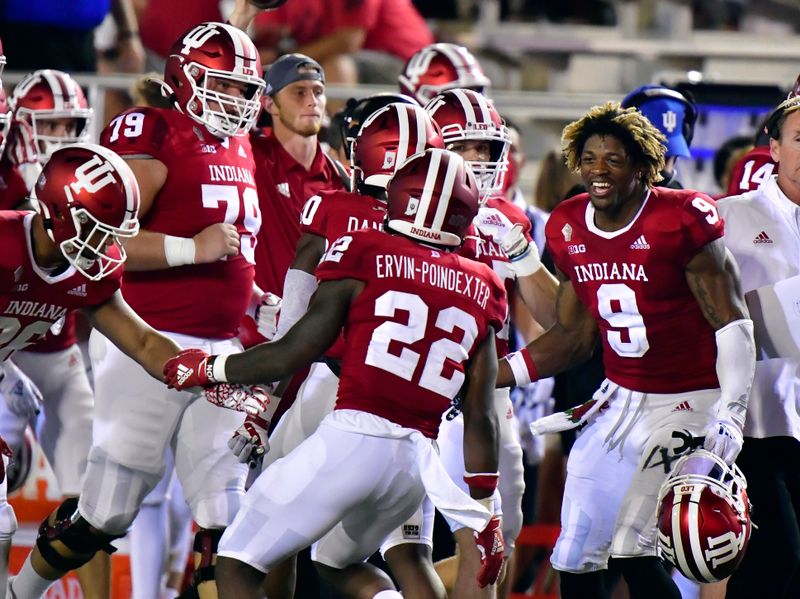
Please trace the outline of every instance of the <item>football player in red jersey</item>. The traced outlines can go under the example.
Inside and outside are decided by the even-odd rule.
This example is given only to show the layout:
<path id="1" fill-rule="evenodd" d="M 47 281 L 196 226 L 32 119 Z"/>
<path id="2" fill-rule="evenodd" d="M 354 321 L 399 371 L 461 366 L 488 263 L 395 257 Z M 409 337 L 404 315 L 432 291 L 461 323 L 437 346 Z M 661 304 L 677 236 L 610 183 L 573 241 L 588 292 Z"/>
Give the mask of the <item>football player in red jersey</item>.
<path id="1" fill-rule="evenodd" d="M 532 425 L 534 432 L 548 432 L 588 424 L 570 452 L 559 538 L 550 561 L 560 572 L 563 598 L 606 597 L 603 577 L 609 558 L 617 558 L 633 597 L 680 597 L 678 590 L 661 565 L 656 552 L 656 504 L 658 492 L 676 458 L 701 444 L 730 464 L 741 448 L 742 430 L 756 362 L 752 328 L 741 292 L 739 277 L 722 242 L 723 222 L 712 199 L 698 191 L 655 187 L 664 158 L 663 136 L 638 112 L 611 102 L 594 108 L 564 129 L 563 140 L 568 167 L 579 171 L 588 192 L 559 204 L 546 225 L 547 243 L 559 272 L 556 324 L 522 350 L 501 360 L 497 384 L 523 384 L 558 372 L 588 357 L 599 333 L 603 344 L 606 379 L 589 404 L 574 412 L 553 415 Z"/>
<path id="2" fill-rule="evenodd" d="M 138 106 L 115 117 L 101 135 L 102 143 L 122 156 L 133 171 L 141 190 L 141 232 L 125 246 L 128 256 L 121 294 L 143 320 L 181 345 L 206 347 L 210 351 L 233 352 L 242 349 L 236 337 L 241 320 L 256 294 L 253 287 L 255 239 L 261 224 L 254 178 L 254 166 L 247 135 L 260 109 L 260 95 L 264 85 L 257 53 L 250 39 L 238 29 L 222 23 L 203 23 L 190 29 L 174 43 L 165 67 L 165 89 L 174 103 L 174 110 Z M 194 518 L 201 529 L 196 538 L 197 580 L 203 595 L 214 596 L 213 563 L 217 540 L 238 509 L 247 470 L 226 448 L 230 432 L 242 424 L 243 416 L 198 399 L 197 393 L 170 391 L 141 374 L 137 364 L 96 331 L 90 341 L 96 396 L 94 439 L 81 491 L 81 512 L 93 526 L 109 534 L 126 531 L 144 498 L 163 475 L 168 446 L 175 448 L 175 465 Z M 109 500 L 105 485 L 113 480 L 117 491 Z"/>
<path id="3" fill-rule="evenodd" d="M 302 233 L 293 264 L 287 274 L 283 294 L 284 298 L 277 326 L 276 339 L 284 336 L 306 312 L 311 298 L 318 286 L 314 273 L 326 249 L 341 236 L 349 232 L 366 228 L 381 229 L 386 216 L 386 187 L 390 178 L 409 157 L 432 147 L 443 148 L 441 134 L 425 111 L 416 104 L 391 103 L 365 118 L 356 139 L 352 140 L 351 169 L 354 191 L 323 191 L 309 199 L 302 213 L 300 225 Z M 324 360 L 312 364 L 307 377 L 298 390 L 293 404 L 280 420 L 269 438 L 269 451 L 262 462 L 265 467 L 286 455 L 313 433 L 322 421 L 333 409 L 339 384 L 338 373 L 344 345 L 341 338 L 325 352 Z M 293 597 L 294 588 L 277 590 L 279 584 L 293 586 L 293 576 L 287 576 L 287 568 L 293 567 L 293 561 L 273 569 L 268 577 L 272 597 L 281 592 Z M 243 461 L 265 451 L 264 442 L 259 448 L 248 439 L 239 438 L 231 445 Z M 259 428 L 265 438 L 268 423 L 258 425 L 257 416 L 245 419 Z M 403 588 L 414 582 L 414 578 L 400 581 Z M 257 437 L 251 440 L 257 444 L 263 440 Z M 271 402 L 270 413 L 278 406 Z M 263 416 L 270 420 L 271 413 Z"/>
<path id="4" fill-rule="evenodd" d="M 53 153 L 35 187 L 37 212 L 2 212 L 0 218 L 2 248 L 0 255 L 0 357 L 7 365 L 10 354 L 33 344 L 77 309 L 84 309 L 91 323 L 152 374 L 157 374 L 166 360 L 181 348 L 143 323 L 126 304 L 119 292 L 122 265 L 125 255 L 122 243 L 136 234 L 138 227 L 139 190 L 130 168 L 114 153 L 100 146 L 85 144 L 62 147 Z M 39 552 L 34 572 L 29 559 L 23 569 L 44 587 L 35 593 L 22 583 L 18 597 L 39 596 L 55 577 L 47 564 L 61 570 L 77 567 L 89 561 L 94 551 L 85 556 L 94 541 L 97 548 L 106 546 L 109 539 L 91 529 L 86 521 L 76 515 L 70 534 L 62 530 L 51 539 L 44 532 L 38 543 L 51 549 Z M 1 537 L 11 532 L 16 525 L 9 507 L 4 506 L 0 520 Z M 59 510 L 61 525 L 76 513 L 78 498 L 71 498 Z M 86 534 L 87 544 L 76 550 L 73 543 L 79 530 Z M 48 544 L 54 540 L 63 542 L 54 549 Z M 44 573 L 48 580 L 43 580 L 36 572 Z M 42 530 L 55 531 L 46 524 Z"/>
<path id="5" fill-rule="evenodd" d="M 522 297 L 534 316 L 546 329 L 554 320 L 556 279 L 539 263 L 537 249 L 530 236 L 530 221 L 524 211 L 502 196 L 503 179 L 508 166 L 509 133 L 502 119 L 491 102 L 480 93 L 467 89 L 450 89 L 434 97 L 425 108 L 440 128 L 447 148 L 462 156 L 475 174 L 481 191 L 481 207 L 459 253 L 488 265 L 503 281 L 509 298 Z M 496 391 L 496 407 L 500 424 L 500 492 L 503 510 L 503 532 L 509 557 L 522 525 L 521 499 L 524 489 L 522 451 L 508 388 Z M 460 480 L 463 419 L 453 413 L 443 423 L 440 438 L 443 462 L 454 480 Z M 479 567 L 478 556 L 468 550 L 469 536 L 456 531 L 461 527 L 451 523 L 461 548 L 453 593 L 455 597 L 478 597 L 481 593 L 475 588 L 473 572 Z M 497 337 L 497 353 L 501 358 L 508 353 L 509 318 Z M 505 597 L 506 589 L 500 588 L 500 595 Z"/>
<path id="6" fill-rule="evenodd" d="M 39 389 L 42 397 L 28 396 L 27 409 L 24 404 L 0 415 L 0 433 L 15 452 L 26 444 L 25 430 L 29 423 L 30 411 L 38 400 L 45 413 L 38 440 L 52 468 L 63 497 L 75 497 L 79 494 L 80 482 L 91 443 L 93 394 L 76 334 L 76 314 L 72 313 L 40 341 L 15 354 L 14 361 Z M 60 71 L 46 69 L 28 74 L 15 88 L 10 103 L 14 108 L 8 123 L 9 144 L 5 153 L 0 153 L 0 176 L 6 184 L 0 188 L 0 209 L 31 208 L 29 196 L 43 165 L 55 149 L 67 144 L 87 141 L 93 114 L 79 85 L 69 74 Z M 77 572 L 84 594 L 106 598 L 110 563 L 101 554 L 93 564 Z M 25 480 L 15 480 L 13 469 L 10 474 L 10 485 L 18 486 Z"/>
<path id="7" fill-rule="evenodd" d="M 389 598 L 400 597 L 389 580 L 362 562 L 378 548 L 384 537 L 417 509 L 426 493 L 440 510 L 481 532 L 476 540 L 486 553 L 480 583 L 487 584 L 496 580 L 502 560 L 502 539 L 498 521 L 457 488 L 444 473 L 432 445 L 442 414 L 467 380 L 464 398 L 466 428 L 465 461 L 471 493 L 490 507 L 497 480 L 496 416 L 491 404 L 495 331 L 501 327 L 506 308 L 504 291 L 498 277 L 484 265 L 460 257 L 450 250 L 460 245 L 479 204 L 475 178 L 457 155 L 436 148 L 407 160 L 389 184 L 386 232 L 369 228 L 344 235 L 331 244 L 316 272 L 320 285 L 305 316 L 279 341 L 258 346 L 234 357 L 210 356 L 199 350 L 187 350 L 165 368 L 165 378 L 171 385 L 206 384 L 213 379 L 275 380 L 318 357 L 335 341 L 343 324 L 346 331 L 337 406 L 313 435 L 285 458 L 272 464 L 249 489 L 242 509 L 220 543 L 220 596 L 242 598 L 263 596 L 258 587 L 264 572 L 283 558 L 314 542 L 313 556 L 325 578 L 349 596 Z M 185 367 L 193 372 L 186 380 L 177 374 Z"/>

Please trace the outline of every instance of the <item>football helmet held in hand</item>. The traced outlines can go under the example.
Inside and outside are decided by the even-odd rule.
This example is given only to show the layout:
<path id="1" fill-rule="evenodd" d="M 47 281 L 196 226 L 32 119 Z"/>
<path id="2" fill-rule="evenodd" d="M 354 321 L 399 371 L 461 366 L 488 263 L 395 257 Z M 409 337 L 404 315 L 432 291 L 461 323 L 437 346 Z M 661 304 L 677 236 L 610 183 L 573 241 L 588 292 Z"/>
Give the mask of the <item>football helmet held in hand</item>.
<path id="1" fill-rule="evenodd" d="M 704 583 L 719 581 L 731 575 L 742 560 L 751 532 L 750 507 L 746 491 L 746 480 L 737 466 L 730 467 L 718 456 L 706 450 L 698 450 L 679 459 L 659 492 L 657 521 L 659 554 L 689 579 Z"/>

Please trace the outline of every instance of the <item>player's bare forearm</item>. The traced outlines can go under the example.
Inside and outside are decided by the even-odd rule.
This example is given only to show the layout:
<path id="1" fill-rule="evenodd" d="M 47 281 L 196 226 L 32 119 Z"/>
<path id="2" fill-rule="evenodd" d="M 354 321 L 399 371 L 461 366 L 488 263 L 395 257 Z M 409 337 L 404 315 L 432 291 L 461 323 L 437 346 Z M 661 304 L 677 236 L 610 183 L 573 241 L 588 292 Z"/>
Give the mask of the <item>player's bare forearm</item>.
<path id="1" fill-rule="evenodd" d="M 172 340 L 153 329 L 134 312 L 122 298 L 118 291 L 109 301 L 92 310 L 86 310 L 91 324 L 123 352 L 141 365 L 152 376 L 162 382 L 164 363 L 181 351 L 180 346 Z"/>
<path id="2" fill-rule="evenodd" d="M 706 245 L 691 259 L 686 268 L 686 277 L 688 284 L 706 319 L 713 328 L 717 330 L 734 321 L 749 317 L 742 291 L 738 269 L 732 257 L 724 245 L 721 238 Z"/>
<path id="3" fill-rule="evenodd" d="M 156 270 L 170 268 L 165 256 L 164 245 L 165 234 L 142 229 L 141 228 L 137 235 L 126 242 L 125 248 L 127 255 L 125 266 L 126 271 L 135 271 Z"/>
<path id="4" fill-rule="evenodd" d="M 278 341 L 257 345 L 244 352 L 227 357 L 225 365 L 226 380 L 233 383 L 250 384 L 269 383 L 280 379 L 309 364 L 323 354 L 335 341 L 347 314 L 351 300 L 361 288 L 361 283 L 351 279 L 323 282 L 312 299 L 308 312 L 297 322 L 287 334 Z"/>
<path id="5" fill-rule="evenodd" d="M 304 233 L 300 238 L 297 243 L 295 256 L 290 268 L 304 271 L 309 274 L 313 275 L 325 251 L 326 243 L 324 237 L 310 233 Z"/>
<path id="6" fill-rule="evenodd" d="M 517 286 L 520 295 L 532 316 L 545 329 L 551 328 L 556 321 L 556 302 L 558 286 L 558 280 L 545 268 L 540 268 L 534 274 L 517 278 Z"/>
<path id="7" fill-rule="evenodd" d="M 536 367 L 538 378 L 545 378 L 563 371 L 588 359 L 592 353 L 597 333 L 597 324 L 591 314 L 578 298 L 570 281 L 564 278 L 558 288 L 556 302 L 556 323 L 542 335 L 527 345 L 526 349 Z M 503 359 L 499 364 L 497 382 L 497 387 L 503 387 L 515 384 L 513 373 L 507 361 Z"/>
<path id="8" fill-rule="evenodd" d="M 494 405 L 494 383 L 497 363 L 494 331 L 490 330 L 470 362 L 467 372 L 467 389 L 463 398 L 464 432 L 463 446 L 465 470 L 472 473 L 493 473 L 498 471 L 499 437 L 497 415 Z"/>

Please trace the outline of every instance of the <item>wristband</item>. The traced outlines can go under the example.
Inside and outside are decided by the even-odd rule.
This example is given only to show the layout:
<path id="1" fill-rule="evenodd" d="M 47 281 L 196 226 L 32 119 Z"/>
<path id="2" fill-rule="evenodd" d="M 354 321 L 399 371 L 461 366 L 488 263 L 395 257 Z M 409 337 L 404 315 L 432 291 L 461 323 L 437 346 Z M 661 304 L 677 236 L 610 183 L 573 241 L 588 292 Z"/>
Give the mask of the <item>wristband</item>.
<path id="1" fill-rule="evenodd" d="M 499 472 L 489 473 L 476 473 L 464 472 L 463 479 L 467 485 L 471 488 L 483 490 L 483 491 L 494 492 L 498 486 L 499 476 Z"/>
<path id="2" fill-rule="evenodd" d="M 539 379 L 537 369 L 531 357 L 527 347 L 510 354 L 505 358 L 510 366 L 515 382 L 515 386 L 524 386 Z"/>
<path id="3" fill-rule="evenodd" d="M 538 271 L 542 266 L 542 264 L 536 248 L 533 244 L 529 243 L 528 247 L 521 254 L 510 259 L 510 264 L 511 268 L 518 277 L 522 277 L 531 275 Z"/>
<path id="4" fill-rule="evenodd" d="M 212 365 L 212 376 L 215 382 L 228 382 L 225 373 L 225 365 L 229 355 L 219 355 L 214 358 Z"/>
<path id="5" fill-rule="evenodd" d="M 169 235 L 165 235 L 164 240 L 164 253 L 167 264 L 171 267 L 194 264 L 195 262 L 195 243 L 193 238 L 183 238 Z"/>

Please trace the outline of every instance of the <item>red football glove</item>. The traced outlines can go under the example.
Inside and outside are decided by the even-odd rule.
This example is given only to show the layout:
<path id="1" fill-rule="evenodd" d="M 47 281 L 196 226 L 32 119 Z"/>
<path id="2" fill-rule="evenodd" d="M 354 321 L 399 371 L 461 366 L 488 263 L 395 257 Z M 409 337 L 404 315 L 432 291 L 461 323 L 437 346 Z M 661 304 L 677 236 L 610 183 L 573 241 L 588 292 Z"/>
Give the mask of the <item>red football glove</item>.
<path id="1" fill-rule="evenodd" d="M 497 582 L 503 563 L 504 551 L 505 547 L 501 529 L 501 520 L 499 516 L 493 516 L 485 528 L 480 532 L 475 532 L 476 543 L 481 556 L 481 567 L 477 576 L 477 581 L 481 589 Z"/>
<path id="2" fill-rule="evenodd" d="M 13 457 L 13 452 L 2 437 L 0 437 L 0 454 L 9 458 Z M 0 456 L 0 483 L 4 482 L 6 474 L 5 463 Z"/>
<path id="3" fill-rule="evenodd" d="M 206 387 L 204 391 L 207 400 L 215 405 L 228 409 L 246 413 L 255 417 L 265 410 L 270 403 L 269 396 L 263 390 L 256 386 L 225 383 L 220 383 Z"/>
<path id="4" fill-rule="evenodd" d="M 214 357 L 199 349 L 186 349 L 167 361 L 164 366 L 164 381 L 168 387 L 180 390 L 197 386 L 203 387 L 217 382 L 213 376 L 213 361 Z"/>

